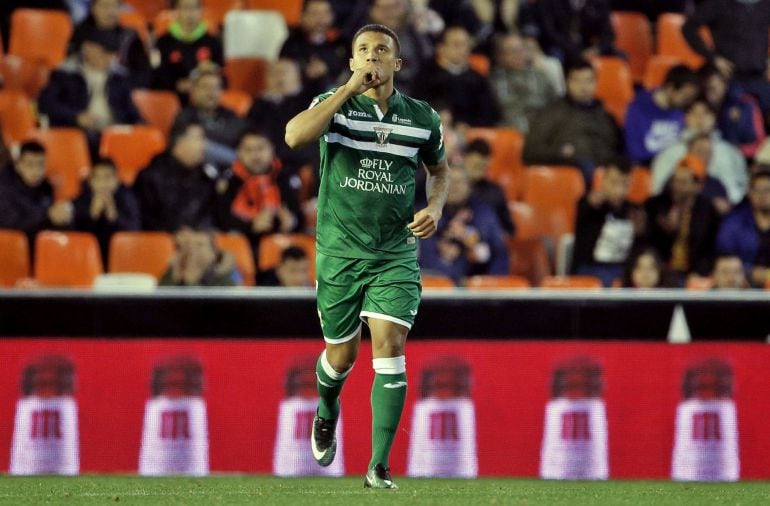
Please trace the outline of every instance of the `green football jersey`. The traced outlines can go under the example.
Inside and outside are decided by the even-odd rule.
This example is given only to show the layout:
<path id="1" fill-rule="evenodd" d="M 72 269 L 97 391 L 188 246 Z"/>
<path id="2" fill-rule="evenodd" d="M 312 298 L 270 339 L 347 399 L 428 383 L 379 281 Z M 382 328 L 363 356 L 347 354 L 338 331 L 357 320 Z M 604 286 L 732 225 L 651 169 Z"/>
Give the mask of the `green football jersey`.
<path id="1" fill-rule="evenodd" d="M 439 115 L 425 102 L 413 99 L 395 91 L 388 100 L 388 113 L 383 114 L 376 102 L 365 95 L 357 95 L 347 101 L 334 115 L 320 140 L 320 183 L 317 212 L 317 250 L 326 255 L 349 258 L 376 259 L 415 256 L 416 239 L 406 225 L 413 220 L 416 171 L 422 167 L 421 162 L 434 166 L 444 159 L 443 137 Z M 332 95 L 335 89 L 314 98 L 311 107 Z"/>

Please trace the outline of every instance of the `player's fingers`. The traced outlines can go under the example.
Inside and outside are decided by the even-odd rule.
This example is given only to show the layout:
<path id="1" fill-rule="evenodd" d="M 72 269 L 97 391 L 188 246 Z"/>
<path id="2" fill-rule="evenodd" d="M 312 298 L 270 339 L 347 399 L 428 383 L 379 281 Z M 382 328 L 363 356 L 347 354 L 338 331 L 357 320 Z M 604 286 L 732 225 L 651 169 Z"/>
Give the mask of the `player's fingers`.
<path id="1" fill-rule="evenodd" d="M 424 214 L 419 214 L 419 213 L 414 216 L 413 222 L 409 223 L 407 227 L 413 230 L 418 227 L 422 224 L 428 222 L 426 221 L 430 219 L 430 217 Z"/>

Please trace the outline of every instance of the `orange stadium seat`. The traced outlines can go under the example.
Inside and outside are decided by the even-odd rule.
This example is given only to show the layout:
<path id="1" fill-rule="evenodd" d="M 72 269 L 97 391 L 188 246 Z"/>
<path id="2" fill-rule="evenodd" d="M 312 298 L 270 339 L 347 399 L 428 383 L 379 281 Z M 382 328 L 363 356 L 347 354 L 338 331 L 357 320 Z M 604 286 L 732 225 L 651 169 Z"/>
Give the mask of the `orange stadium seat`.
<path id="1" fill-rule="evenodd" d="M 70 232 L 42 231 L 36 236 L 34 269 L 35 278 L 40 285 L 54 287 L 91 287 L 95 278 L 103 272 L 103 268 L 98 243 L 96 239 L 92 234 L 83 232 Z"/>
<path id="2" fill-rule="evenodd" d="M 453 280 L 447 276 L 439 275 L 422 274 L 421 279 L 422 284 L 423 288 L 430 289 L 452 289 L 456 287 L 456 286 Z"/>
<path id="3" fill-rule="evenodd" d="M 180 101 L 175 93 L 168 91 L 159 91 L 144 89 L 137 89 L 132 91 L 132 99 L 144 120 L 150 124 L 158 127 L 167 136 L 170 129 L 177 115 L 181 109 Z"/>
<path id="4" fill-rule="evenodd" d="M 614 29 L 616 46 L 627 55 L 633 80 L 638 83 L 642 81 L 647 63 L 653 52 L 653 39 L 650 21 L 645 15 L 637 12 L 623 12 L 617 11 L 611 13 L 611 21 Z"/>
<path id="5" fill-rule="evenodd" d="M 7 55 L 0 59 L 0 77 L 2 80 L 4 90 L 23 90 L 30 99 L 35 99 L 46 84 L 49 78 L 50 70 L 45 62 L 38 60 L 32 60 L 23 57 L 12 55 Z"/>
<path id="6" fill-rule="evenodd" d="M 630 69 L 625 60 L 617 57 L 601 57 L 594 59 L 593 64 L 597 73 L 596 97 L 603 102 L 607 111 L 611 113 L 620 126 L 624 125 L 626 109 L 628 105 L 634 98 L 633 80 Z"/>
<path id="7" fill-rule="evenodd" d="M 530 166 L 525 169 L 526 184 L 525 188 L 524 201 L 532 207 L 537 230 L 540 235 L 549 238 L 555 248 L 560 238 L 564 233 L 574 233 L 576 204 L 585 191 L 585 186 L 582 174 L 578 168 L 563 166 Z"/>
<path id="8" fill-rule="evenodd" d="M 538 232 L 533 209 L 530 205 L 523 202 L 513 201 L 509 201 L 508 206 L 511 218 L 516 228 L 516 238 L 527 239 L 538 236 Z"/>
<path id="9" fill-rule="evenodd" d="M 507 247 L 509 254 L 509 270 L 511 274 L 521 276 L 529 280 L 531 286 L 538 286 L 543 278 L 552 273 L 551 264 L 547 248 L 540 238 L 533 237 L 531 238 L 508 238 Z"/>
<path id="10" fill-rule="evenodd" d="M 642 204 L 652 195 L 652 188 L 651 175 L 648 167 L 636 166 L 632 168 L 629 177 L 629 189 L 628 200 L 636 204 Z M 604 175 L 604 169 L 600 167 L 594 171 L 592 184 L 594 189 L 600 189 L 601 187 Z"/>
<path id="11" fill-rule="evenodd" d="M 261 95 L 265 88 L 266 84 L 266 75 L 268 63 L 266 60 L 259 58 L 232 58 L 227 60 L 226 59 L 224 71 L 228 84 L 228 89 L 242 91 L 254 98 Z"/>
<path id="12" fill-rule="evenodd" d="M 156 38 L 158 38 L 167 33 L 171 24 L 174 20 L 176 16 L 176 10 L 172 9 L 165 9 L 156 14 L 153 20 L 153 33 Z M 207 30 L 209 34 L 216 35 L 219 33 L 220 29 L 221 20 L 217 18 L 215 14 L 206 8 L 203 8 L 202 13 L 202 18 L 207 24 Z"/>
<path id="13" fill-rule="evenodd" d="M 211 21 L 215 20 L 217 25 L 222 25 L 225 16 L 228 11 L 235 9 L 243 9 L 245 5 L 244 0 L 203 0 L 203 7 L 209 14 Z"/>
<path id="14" fill-rule="evenodd" d="M 17 282 L 30 276 L 30 256 L 28 240 L 26 234 L 20 231 L 4 229 L 0 231 L 0 287 L 13 287 Z"/>
<path id="15" fill-rule="evenodd" d="M 239 271 L 243 277 L 244 284 L 248 286 L 254 286 L 256 277 L 256 269 L 252 250 L 249 241 L 243 234 L 234 232 L 228 233 L 218 233 L 216 236 L 216 241 L 219 248 L 230 253 L 234 256 Z"/>
<path id="16" fill-rule="evenodd" d="M 222 92 L 220 99 L 219 105 L 229 109 L 236 113 L 240 117 L 245 117 L 251 107 L 253 101 L 252 96 L 245 92 L 240 90 L 228 89 Z"/>
<path id="17" fill-rule="evenodd" d="M 581 275 L 570 275 L 566 276 L 546 276 L 541 282 L 540 287 L 546 289 L 601 289 L 603 286 L 601 281 L 598 277 Z"/>
<path id="18" fill-rule="evenodd" d="M 468 278 L 466 284 L 467 288 L 474 290 L 491 289 L 512 289 L 531 288 L 531 283 L 526 277 L 515 275 L 476 275 Z"/>
<path id="19" fill-rule="evenodd" d="M 31 137 L 34 133 L 36 120 L 35 119 L 32 103 L 23 91 L 19 90 L 0 90 L 0 125 L 2 129 L 3 138 L 7 144 L 19 143 Z"/>
<path id="20" fill-rule="evenodd" d="M 45 130 L 38 130 L 34 135 L 46 148 L 46 156 L 48 168 L 48 177 L 54 187 L 56 200 L 69 200 L 75 198 L 80 192 L 82 182 L 87 176 L 90 170 L 91 162 L 87 140 L 83 131 L 77 128 L 52 128 Z"/>
<path id="21" fill-rule="evenodd" d="M 166 270 L 175 250 L 174 242 L 171 234 L 165 232 L 135 231 L 122 231 L 114 234 L 110 241 L 108 260 L 108 272 L 113 273 L 144 273 L 152 275 L 159 280 Z"/>
<path id="22" fill-rule="evenodd" d="M 651 90 L 662 85 L 669 70 L 675 66 L 683 63 L 678 57 L 666 55 L 655 55 L 648 60 L 643 79 L 643 85 L 646 90 Z"/>
<path id="23" fill-rule="evenodd" d="M 295 233 L 293 234 L 272 234 L 264 236 L 260 239 L 259 246 L 258 270 L 264 271 L 274 267 L 280 262 L 281 255 L 284 249 L 292 245 L 302 247 L 310 260 L 311 275 L 315 281 L 315 237 L 305 234 Z"/>
<path id="24" fill-rule="evenodd" d="M 147 20 L 152 20 L 159 12 L 168 8 L 169 4 L 168 0 L 125 0 L 125 4 L 133 8 L 133 10 L 142 15 Z"/>
<path id="25" fill-rule="evenodd" d="M 64 12 L 53 10 L 20 8 L 15 10 L 11 16 L 11 26 L 9 48 L 9 54 L 23 57 L 32 60 L 38 60 L 43 62 L 52 69 L 65 59 L 68 42 L 73 30 L 72 21 L 68 14 Z"/>
<path id="26" fill-rule="evenodd" d="M 295 26 L 299 24 L 304 0 L 246 0 L 247 6 L 250 9 L 265 10 L 278 10 L 283 16 L 288 26 Z"/>
<path id="27" fill-rule="evenodd" d="M 522 159 L 524 136 L 515 129 L 502 127 L 496 128 L 472 128 L 467 131 L 465 137 L 467 141 L 482 138 L 488 142 L 492 151 L 488 175 L 494 181 L 503 187 L 508 200 L 517 200 L 521 197 L 524 167 Z"/>
<path id="28" fill-rule="evenodd" d="M 683 35 L 681 29 L 685 21 L 685 15 L 676 13 L 664 13 L 659 16 L 657 22 L 657 54 L 678 57 L 684 64 L 694 68 L 700 67 L 704 62 L 704 58 L 692 50 Z M 700 34 L 709 45 L 712 42 L 711 35 L 707 28 L 703 27 L 700 30 Z"/>
<path id="29" fill-rule="evenodd" d="M 150 49 L 150 33 L 147 19 L 139 12 L 135 11 L 122 11 L 119 18 L 119 23 L 121 26 L 135 30 L 146 47 Z"/>
<path id="30" fill-rule="evenodd" d="M 132 185 L 140 171 L 147 167 L 154 156 L 162 152 L 166 146 L 166 139 L 162 131 L 155 126 L 135 125 L 117 125 L 106 128 L 102 135 L 100 143 L 100 155 L 111 158 L 117 167 L 118 178 L 126 185 Z"/>

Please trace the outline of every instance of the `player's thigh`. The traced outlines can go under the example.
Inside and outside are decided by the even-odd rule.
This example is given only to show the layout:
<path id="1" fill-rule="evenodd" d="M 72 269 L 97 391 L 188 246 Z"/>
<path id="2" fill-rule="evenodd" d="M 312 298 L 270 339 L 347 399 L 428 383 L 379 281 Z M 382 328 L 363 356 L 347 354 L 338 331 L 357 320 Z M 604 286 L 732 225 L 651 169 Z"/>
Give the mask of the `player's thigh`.
<path id="1" fill-rule="evenodd" d="M 317 289 L 317 308 L 324 338 L 327 343 L 337 345 L 346 343 L 356 338 L 359 334 L 361 323 L 359 316 L 364 301 L 365 283 L 362 274 L 361 260 L 355 259 L 348 259 L 328 256 L 318 253 L 316 257 Z"/>
<path id="2" fill-rule="evenodd" d="M 366 290 L 361 316 L 366 319 L 375 318 L 385 320 L 402 326 L 407 329 L 411 329 L 418 311 L 421 295 L 421 286 L 419 266 L 414 258 L 377 261 L 370 266 L 369 272 L 371 280 Z"/>

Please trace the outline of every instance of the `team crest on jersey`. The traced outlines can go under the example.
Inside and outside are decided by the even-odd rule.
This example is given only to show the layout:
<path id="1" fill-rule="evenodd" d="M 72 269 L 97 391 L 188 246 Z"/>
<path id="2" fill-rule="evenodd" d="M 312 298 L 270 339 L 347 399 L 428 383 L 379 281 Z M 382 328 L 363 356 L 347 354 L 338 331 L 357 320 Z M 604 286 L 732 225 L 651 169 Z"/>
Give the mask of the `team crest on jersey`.
<path id="1" fill-rule="evenodd" d="M 384 127 L 372 127 L 377 136 L 377 144 L 380 148 L 388 145 L 388 141 L 389 135 L 393 129 Z"/>

